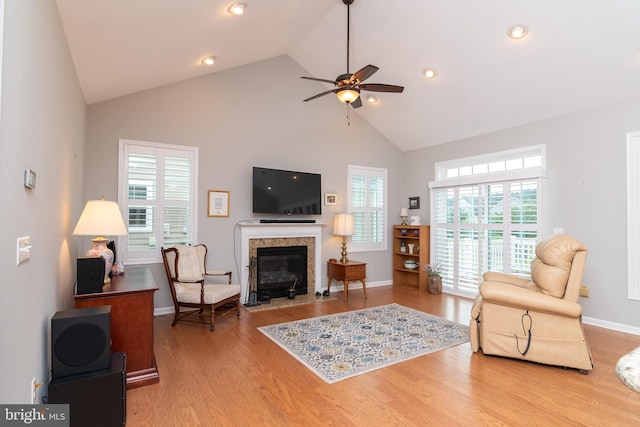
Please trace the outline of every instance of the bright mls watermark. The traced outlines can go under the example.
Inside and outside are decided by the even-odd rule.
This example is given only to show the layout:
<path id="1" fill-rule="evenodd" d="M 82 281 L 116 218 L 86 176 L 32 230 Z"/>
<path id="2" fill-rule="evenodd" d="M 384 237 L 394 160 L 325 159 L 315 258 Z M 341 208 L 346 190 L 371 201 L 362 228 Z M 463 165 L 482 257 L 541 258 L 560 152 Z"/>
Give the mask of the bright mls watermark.
<path id="1" fill-rule="evenodd" d="M 51 404 L 31 405 L 9 404 L 0 404 L 0 427 L 25 425 L 42 426 L 69 427 L 70 423 L 70 410 L 68 404 Z"/>

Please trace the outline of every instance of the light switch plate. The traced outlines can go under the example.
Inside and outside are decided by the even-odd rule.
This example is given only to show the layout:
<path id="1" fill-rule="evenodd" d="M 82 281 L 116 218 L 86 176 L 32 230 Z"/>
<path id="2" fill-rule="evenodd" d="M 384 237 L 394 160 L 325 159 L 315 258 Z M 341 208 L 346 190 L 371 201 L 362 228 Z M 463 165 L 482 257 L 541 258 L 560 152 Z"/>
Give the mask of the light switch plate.
<path id="1" fill-rule="evenodd" d="M 29 260 L 30 258 L 30 252 L 31 248 L 30 241 L 30 236 L 25 236 L 17 238 L 17 266 Z"/>

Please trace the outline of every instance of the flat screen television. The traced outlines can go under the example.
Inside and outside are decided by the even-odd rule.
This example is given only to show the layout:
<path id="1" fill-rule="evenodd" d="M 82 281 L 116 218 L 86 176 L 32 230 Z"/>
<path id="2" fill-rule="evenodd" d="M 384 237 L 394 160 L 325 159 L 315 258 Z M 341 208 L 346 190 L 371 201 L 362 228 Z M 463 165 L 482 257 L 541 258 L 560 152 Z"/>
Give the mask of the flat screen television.
<path id="1" fill-rule="evenodd" d="M 321 174 L 302 172 L 253 167 L 253 213 L 272 214 L 284 214 L 321 215 L 322 198 L 321 189 Z"/>

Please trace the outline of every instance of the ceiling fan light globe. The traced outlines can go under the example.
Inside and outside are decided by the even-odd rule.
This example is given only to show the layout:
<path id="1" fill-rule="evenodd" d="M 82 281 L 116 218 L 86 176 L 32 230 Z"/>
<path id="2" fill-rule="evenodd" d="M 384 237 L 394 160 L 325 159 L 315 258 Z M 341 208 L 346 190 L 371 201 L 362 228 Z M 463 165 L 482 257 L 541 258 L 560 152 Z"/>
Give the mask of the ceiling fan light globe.
<path id="1" fill-rule="evenodd" d="M 343 89 L 336 93 L 336 95 L 341 102 L 346 103 L 350 103 L 358 99 L 360 91 L 356 89 Z"/>

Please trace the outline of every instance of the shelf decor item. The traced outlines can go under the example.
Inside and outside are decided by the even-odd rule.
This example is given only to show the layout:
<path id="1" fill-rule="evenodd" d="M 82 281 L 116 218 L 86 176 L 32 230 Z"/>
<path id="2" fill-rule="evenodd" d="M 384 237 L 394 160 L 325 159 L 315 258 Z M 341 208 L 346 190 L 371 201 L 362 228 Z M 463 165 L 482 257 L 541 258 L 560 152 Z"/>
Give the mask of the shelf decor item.
<path id="1" fill-rule="evenodd" d="M 418 268 L 418 262 L 414 260 L 408 260 L 404 261 L 404 267 L 409 270 L 414 270 Z"/>

